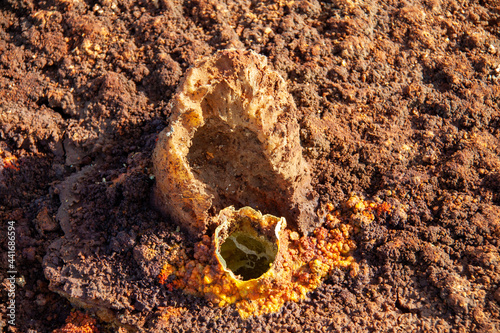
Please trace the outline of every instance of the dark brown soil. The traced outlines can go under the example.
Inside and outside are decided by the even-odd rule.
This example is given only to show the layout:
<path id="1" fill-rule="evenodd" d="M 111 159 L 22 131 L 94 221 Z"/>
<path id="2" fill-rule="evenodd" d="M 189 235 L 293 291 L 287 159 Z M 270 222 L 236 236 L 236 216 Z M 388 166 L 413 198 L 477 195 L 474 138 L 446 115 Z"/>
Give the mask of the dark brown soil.
<path id="1" fill-rule="evenodd" d="M 54 0 L 50 1 L 8 0 L 0 3 L 0 192 L 1 301 L 0 331 L 47 332 L 62 326 L 73 307 L 84 306 L 98 315 L 101 331 L 118 331 L 117 326 L 151 332 L 280 332 L 319 331 L 359 332 L 392 331 L 497 332 L 500 328 L 500 6 L 496 0 L 473 2 L 448 0 L 380 1 L 325 1 L 113 0 Z M 164 252 L 170 244 L 182 242 L 188 247 L 194 241 L 153 208 L 151 196 L 155 181 L 152 172 L 151 156 L 158 133 L 169 124 L 169 102 L 183 73 L 200 58 L 226 48 L 251 49 L 268 57 L 269 64 L 285 78 L 298 108 L 304 154 L 314 170 L 313 186 L 322 203 L 331 202 L 341 208 L 352 193 L 390 202 L 395 208 L 392 214 L 380 217 L 358 235 L 356 256 L 361 270 L 355 278 L 339 270 L 303 302 L 286 304 L 280 313 L 242 320 L 232 306 L 220 308 L 206 301 L 159 284 L 157 278 L 162 263 L 147 253 L 151 247 Z M 16 267 L 19 273 L 16 298 L 16 328 L 7 325 L 7 220 L 16 222 Z"/>

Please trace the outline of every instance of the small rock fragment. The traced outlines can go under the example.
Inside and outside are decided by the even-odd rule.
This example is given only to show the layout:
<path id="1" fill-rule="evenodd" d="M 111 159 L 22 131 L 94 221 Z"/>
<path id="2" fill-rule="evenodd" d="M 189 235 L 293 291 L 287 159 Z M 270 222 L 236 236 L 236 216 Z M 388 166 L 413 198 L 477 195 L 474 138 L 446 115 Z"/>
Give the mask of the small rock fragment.
<path id="1" fill-rule="evenodd" d="M 36 222 L 38 227 L 42 232 L 49 231 L 53 231 L 57 229 L 59 225 L 55 219 L 49 214 L 48 209 L 47 207 L 43 207 L 38 214 L 36 218 Z"/>
<path id="2" fill-rule="evenodd" d="M 500 288 L 498 288 L 494 294 L 494 298 L 500 305 Z"/>

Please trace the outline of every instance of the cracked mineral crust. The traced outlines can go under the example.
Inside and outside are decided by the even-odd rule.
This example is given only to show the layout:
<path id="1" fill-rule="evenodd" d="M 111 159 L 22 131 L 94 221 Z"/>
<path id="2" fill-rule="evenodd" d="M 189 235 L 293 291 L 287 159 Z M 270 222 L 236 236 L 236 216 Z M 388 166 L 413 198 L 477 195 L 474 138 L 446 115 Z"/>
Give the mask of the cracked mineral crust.
<path id="1" fill-rule="evenodd" d="M 235 50 L 224 50 L 198 63 L 187 72 L 172 101 L 172 114 L 169 127 L 161 132 L 153 155 L 154 171 L 157 183 L 156 190 L 156 199 L 161 210 L 194 235 L 200 236 L 210 227 L 211 219 L 222 209 L 229 206 L 241 207 L 250 206 L 264 213 L 285 217 L 290 226 L 304 233 L 310 232 L 315 222 L 314 209 L 318 201 L 311 191 L 309 166 L 303 158 L 295 105 L 284 80 L 279 74 L 268 67 L 266 58 L 251 51 Z"/>

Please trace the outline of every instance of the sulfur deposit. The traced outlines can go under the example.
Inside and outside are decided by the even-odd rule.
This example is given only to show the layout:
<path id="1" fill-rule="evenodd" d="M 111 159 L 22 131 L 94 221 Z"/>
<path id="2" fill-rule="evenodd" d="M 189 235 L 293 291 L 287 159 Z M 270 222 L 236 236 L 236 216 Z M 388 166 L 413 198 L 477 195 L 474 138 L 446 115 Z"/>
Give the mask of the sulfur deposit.
<path id="1" fill-rule="evenodd" d="M 310 170 L 303 157 L 299 137 L 299 127 L 295 117 L 296 108 L 281 76 L 268 67 L 266 58 L 251 51 L 233 50 L 223 50 L 188 70 L 173 100 L 170 126 L 160 133 L 153 157 L 155 175 L 157 183 L 156 196 L 160 209 L 193 235 L 200 236 L 206 232 L 214 216 L 225 207 L 234 206 L 238 208 L 249 206 L 268 214 L 285 217 L 288 223 L 304 234 L 314 229 L 316 199 L 310 197 Z"/>
<path id="2" fill-rule="evenodd" d="M 191 252 L 179 244 L 168 252 L 158 280 L 169 289 L 181 289 L 185 292 L 204 297 L 219 307 L 234 303 L 242 318 L 279 311 L 285 302 L 301 300 L 336 268 L 348 268 L 353 276 L 358 273 L 359 268 L 352 255 L 356 245 L 352 238 L 354 230 L 372 222 L 378 210 L 388 210 L 386 206 L 367 202 L 354 196 L 348 201 L 346 217 L 334 212 L 331 204 L 326 206 L 327 214 L 315 214 L 316 200 L 307 196 L 311 189 L 309 169 L 303 158 L 299 138 L 299 127 L 294 117 L 295 106 L 285 87 L 285 82 L 278 74 L 268 68 L 265 57 L 247 51 L 225 50 L 189 69 L 173 100 L 171 126 L 161 133 L 154 154 L 154 165 L 157 182 L 156 195 L 161 209 L 172 217 L 180 226 L 201 239 Z"/>
<path id="3" fill-rule="evenodd" d="M 304 298 L 308 292 L 317 288 L 325 277 L 335 268 L 347 268 L 354 276 L 359 269 L 352 256 L 352 251 L 357 247 L 351 238 L 353 227 L 342 222 L 331 214 L 331 221 L 337 221 L 325 227 L 316 228 L 310 236 L 301 236 L 296 232 L 286 228 L 284 219 L 269 215 L 264 215 L 248 206 L 237 210 L 229 206 L 220 212 L 216 219 L 221 223 L 213 238 L 205 236 L 196 244 L 193 258 L 189 258 L 184 249 L 173 251 L 173 255 L 167 260 L 159 277 L 160 283 L 166 284 L 168 288 L 179 288 L 188 293 L 203 296 L 215 304 L 222 306 L 234 303 L 242 318 L 279 311 L 286 301 L 298 301 Z"/>
<path id="4" fill-rule="evenodd" d="M 66 319 L 66 324 L 61 328 L 53 330 L 53 333 L 98 333 L 99 331 L 97 327 L 97 320 L 91 317 L 87 314 L 78 311 L 71 313 Z"/>
<path id="5" fill-rule="evenodd" d="M 374 203 L 354 195 L 347 201 L 343 211 L 334 210 L 333 205 L 328 204 L 321 210 L 322 227 L 315 228 L 311 234 L 301 236 L 295 231 L 285 227 L 285 219 L 263 214 L 247 206 L 236 211 L 232 206 L 222 210 L 215 219 L 219 222 L 219 228 L 212 238 L 206 235 L 195 246 L 192 256 L 188 255 L 188 249 L 176 247 L 167 258 L 159 277 L 159 282 L 166 285 L 168 289 L 181 289 L 187 293 L 202 296 L 221 307 L 233 303 L 242 318 L 276 312 L 288 301 L 298 301 L 305 298 L 307 293 L 317 288 L 328 275 L 336 268 L 349 270 L 351 276 L 356 276 L 360 269 L 353 256 L 356 244 L 352 238 L 358 229 L 373 222 L 375 218 L 391 212 L 392 207 L 385 202 Z M 224 246 L 226 242 L 231 251 L 224 253 Z M 257 269 L 239 269 L 244 267 Z"/>

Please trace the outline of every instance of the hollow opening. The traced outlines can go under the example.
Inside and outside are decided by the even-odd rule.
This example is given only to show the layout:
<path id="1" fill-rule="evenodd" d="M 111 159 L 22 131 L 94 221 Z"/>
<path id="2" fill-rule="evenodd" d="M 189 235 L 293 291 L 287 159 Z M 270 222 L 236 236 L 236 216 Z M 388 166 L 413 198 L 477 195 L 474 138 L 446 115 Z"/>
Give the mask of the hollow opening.
<path id="1" fill-rule="evenodd" d="M 277 252 L 277 248 L 276 244 L 270 241 L 263 236 L 255 235 L 249 232 L 241 231 L 237 231 L 228 236 L 220 248 L 220 256 L 224 259 L 227 269 L 231 270 L 235 276 L 239 276 L 244 281 L 258 278 L 269 270 L 276 257 Z"/>
<path id="2" fill-rule="evenodd" d="M 244 127 L 231 128 L 225 121 L 218 117 L 207 119 L 205 125 L 198 129 L 193 138 L 187 158 L 193 173 L 202 182 L 208 185 L 207 189 L 213 196 L 212 203 L 216 211 L 232 205 L 239 207 L 250 206 L 261 211 L 279 216 L 283 212 L 278 208 L 284 200 L 280 200 L 280 193 L 285 193 L 280 187 L 275 172 L 267 159 L 264 155 L 262 145 L 259 141 L 256 134 Z"/>

